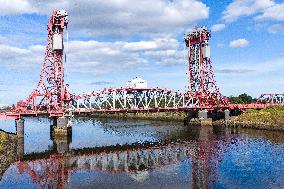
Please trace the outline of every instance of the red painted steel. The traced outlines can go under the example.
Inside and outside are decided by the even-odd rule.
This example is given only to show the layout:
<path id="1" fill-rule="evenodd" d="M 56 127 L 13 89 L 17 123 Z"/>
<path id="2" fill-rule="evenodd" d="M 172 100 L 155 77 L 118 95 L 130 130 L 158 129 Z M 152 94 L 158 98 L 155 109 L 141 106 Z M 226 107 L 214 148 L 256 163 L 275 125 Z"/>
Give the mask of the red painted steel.
<path id="1" fill-rule="evenodd" d="M 48 34 L 44 63 L 41 70 L 40 79 L 36 87 L 25 101 L 21 100 L 21 101 L 17 103 L 16 112 L 23 114 L 34 114 L 39 113 L 43 111 L 51 115 L 62 115 L 64 110 L 68 105 L 70 101 L 70 94 L 68 88 L 68 86 L 64 84 L 63 50 L 63 40 L 64 30 L 68 23 L 68 16 L 65 10 L 54 10 L 48 22 L 47 28 Z"/>
<path id="2" fill-rule="evenodd" d="M 284 105 L 284 94 L 263 94 L 258 98 L 257 103 L 262 104 L 267 104 L 280 105 Z"/>
<path id="3" fill-rule="evenodd" d="M 192 32 L 187 33 L 184 38 L 186 46 L 189 48 L 188 54 L 189 60 L 188 59 L 189 65 L 188 75 L 189 83 L 189 88 L 187 93 L 197 99 L 198 99 L 199 105 L 200 108 L 205 107 L 212 107 L 221 104 L 225 105 L 228 104 L 228 100 L 221 94 L 215 80 L 214 75 L 213 67 L 211 62 L 209 41 L 211 37 L 211 32 L 205 27 L 198 27 Z"/>

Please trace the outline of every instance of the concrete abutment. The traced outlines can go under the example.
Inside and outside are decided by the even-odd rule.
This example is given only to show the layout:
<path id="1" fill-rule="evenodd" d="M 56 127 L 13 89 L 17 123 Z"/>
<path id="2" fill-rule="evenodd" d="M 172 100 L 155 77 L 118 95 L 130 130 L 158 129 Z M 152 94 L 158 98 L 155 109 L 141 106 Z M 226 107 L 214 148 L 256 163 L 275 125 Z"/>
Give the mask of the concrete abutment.
<path id="1" fill-rule="evenodd" d="M 51 140 L 53 140 L 55 146 L 58 153 L 64 153 L 68 151 L 69 151 L 69 147 L 72 140 L 72 131 L 71 118 L 69 117 L 56 117 L 52 118 L 52 123 L 50 128 Z"/>

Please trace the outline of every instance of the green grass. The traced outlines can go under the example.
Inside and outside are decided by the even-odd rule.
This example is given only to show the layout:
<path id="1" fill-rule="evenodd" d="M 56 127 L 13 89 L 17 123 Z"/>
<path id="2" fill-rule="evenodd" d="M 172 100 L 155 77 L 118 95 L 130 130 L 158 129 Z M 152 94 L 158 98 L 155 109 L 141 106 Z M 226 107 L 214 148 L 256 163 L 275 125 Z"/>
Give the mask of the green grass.
<path id="1" fill-rule="evenodd" d="M 256 123 L 262 123 L 272 125 L 284 125 L 284 107 L 282 106 L 272 106 L 274 107 L 270 107 L 260 110 L 251 110 L 253 109 L 248 110 L 244 113 L 236 118 L 237 121 L 248 121 Z"/>
<path id="2" fill-rule="evenodd" d="M 5 147 L 9 140 L 9 138 L 8 134 L 4 133 L 1 133 L 0 131 L 0 151 L 2 151 L 6 148 Z"/>

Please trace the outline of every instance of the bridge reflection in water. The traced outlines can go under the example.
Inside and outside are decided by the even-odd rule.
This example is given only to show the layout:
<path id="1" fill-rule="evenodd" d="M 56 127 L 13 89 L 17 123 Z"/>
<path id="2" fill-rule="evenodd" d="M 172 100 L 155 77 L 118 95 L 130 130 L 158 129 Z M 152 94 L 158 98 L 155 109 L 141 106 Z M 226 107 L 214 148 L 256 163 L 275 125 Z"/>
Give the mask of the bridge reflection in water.
<path id="1" fill-rule="evenodd" d="M 193 140 L 178 142 L 165 142 L 161 144 L 156 142 L 140 143 L 102 147 L 78 149 L 69 149 L 70 139 L 66 138 L 61 140 L 54 140 L 53 148 L 48 151 L 40 153 L 26 154 L 22 154 L 22 157 L 17 156 L 20 160 L 15 163 L 21 175 L 27 174 L 39 188 L 67 188 L 72 174 L 80 172 L 90 172 L 109 173 L 112 175 L 121 174 L 125 174 L 142 183 L 149 175 L 149 171 L 156 170 L 160 170 L 168 166 L 179 164 L 183 161 L 191 162 L 191 177 L 191 188 L 213 188 L 214 181 L 217 179 L 218 164 L 222 161 L 222 157 L 231 141 L 230 135 L 222 133 L 223 140 L 216 140 L 216 135 L 212 132 L 221 132 L 215 130 L 211 127 L 193 127 L 192 131 L 194 135 L 198 134 L 197 140 Z"/>

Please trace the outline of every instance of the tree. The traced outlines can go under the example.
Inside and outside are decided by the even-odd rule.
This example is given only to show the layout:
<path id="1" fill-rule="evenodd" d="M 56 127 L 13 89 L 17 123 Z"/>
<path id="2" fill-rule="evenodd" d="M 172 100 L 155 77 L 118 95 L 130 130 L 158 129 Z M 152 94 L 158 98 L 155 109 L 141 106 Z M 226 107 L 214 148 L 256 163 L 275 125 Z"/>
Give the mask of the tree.
<path id="1" fill-rule="evenodd" d="M 245 93 L 242 94 L 241 93 L 238 97 L 230 96 L 229 98 L 229 102 L 233 104 L 247 104 L 254 103 L 258 100 L 254 98 L 253 98 L 249 95 Z"/>

